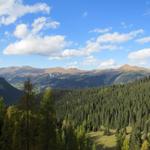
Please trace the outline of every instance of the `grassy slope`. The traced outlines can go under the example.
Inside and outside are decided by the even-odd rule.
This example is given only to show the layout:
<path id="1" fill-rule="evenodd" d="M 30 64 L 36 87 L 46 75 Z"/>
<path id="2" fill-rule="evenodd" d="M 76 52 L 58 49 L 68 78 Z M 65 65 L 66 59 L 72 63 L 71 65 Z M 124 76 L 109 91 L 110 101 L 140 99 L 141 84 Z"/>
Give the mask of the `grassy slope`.
<path id="1" fill-rule="evenodd" d="M 92 132 L 88 133 L 87 135 L 93 142 L 94 143 L 96 144 L 97 150 L 116 150 L 116 148 L 117 140 L 115 135 L 116 131 L 114 130 L 110 130 L 111 134 L 111 135 L 108 136 L 104 135 L 104 131 Z M 132 127 L 127 127 L 127 133 L 130 134 L 132 129 L 130 128 Z"/>

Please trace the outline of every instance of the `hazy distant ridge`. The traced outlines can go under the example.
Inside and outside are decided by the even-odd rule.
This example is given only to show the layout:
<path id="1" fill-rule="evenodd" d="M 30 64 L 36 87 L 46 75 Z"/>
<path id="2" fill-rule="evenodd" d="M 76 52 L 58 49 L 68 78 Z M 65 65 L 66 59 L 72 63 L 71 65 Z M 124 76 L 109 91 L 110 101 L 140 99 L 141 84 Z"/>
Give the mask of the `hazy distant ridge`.
<path id="1" fill-rule="evenodd" d="M 0 77 L 4 77 L 8 82 L 17 87 L 21 87 L 24 81 L 29 77 L 30 77 L 32 81 L 35 86 L 37 85 L 42 89 L 47 87 L 58 88 L 80 88 L 95 87 L 109 85 L 121 83 L 126 83 L 150 75 L 150 70 L 146 68 L 136 66 L 124 65 L 119 68 L 115 69 L 95 70 L 88 71 L 86 70 L 82 70 L 75 68 L 63 68 L 59 67 L 53 68 L 42 68 L 44 69 L 39 68 L 35 68 L 28 66 L 18 67 L 14 67 L 0 68 Z"/>

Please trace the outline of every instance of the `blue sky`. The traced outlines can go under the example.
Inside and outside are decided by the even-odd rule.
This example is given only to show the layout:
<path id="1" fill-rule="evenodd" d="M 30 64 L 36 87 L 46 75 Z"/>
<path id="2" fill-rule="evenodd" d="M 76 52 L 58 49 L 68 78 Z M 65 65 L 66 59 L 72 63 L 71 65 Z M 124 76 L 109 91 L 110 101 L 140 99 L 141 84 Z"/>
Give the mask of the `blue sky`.
<path id="1" fill-rule="evenodd" d="M 125 64 L 137 65 L 139 66 L 150 67 L 150 20 L 150 1 L 146 0 L 89 0 L 14 0 L 0 0 L 0 67 L 11 66 L 24 66 L 29 65 L 35 67 L 66 67 L 64 68 L 76 67 L 82 69 L 94 69 L 115 68 Z"/>

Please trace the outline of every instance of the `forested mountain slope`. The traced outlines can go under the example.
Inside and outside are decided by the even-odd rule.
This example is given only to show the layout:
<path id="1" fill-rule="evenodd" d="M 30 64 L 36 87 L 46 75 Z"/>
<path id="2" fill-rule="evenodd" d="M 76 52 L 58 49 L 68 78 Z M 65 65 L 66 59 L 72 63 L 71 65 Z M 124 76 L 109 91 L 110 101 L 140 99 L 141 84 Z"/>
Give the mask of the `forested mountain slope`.
<path id="1" fill-rule="evenodd" d="M 74 122 L 74 127 L 81 127 L 87 132 L 104 130 L 104 133 L 107 135 L 111 134 L 110 129 L 115 129 L 116 131 L 118 143 L 119 150 L 123 145 L 124 140 L 127 140 L 128 144 L 130 150 L 140 150 L 143 142 L 150 142 L 150 83 L 150 78 L 148 77 L 143 79 L 135 81 L 135 82 L 124 85 L 114 85 L 109 87 L 88 89 L 84 90 L 73 90 L 65 91 L 59 101 L 57 97 L 57 115 L 59 119 L 65 118 Z M 126 129 L 129 125 L 132 129 L 132 132 L 129 136 Z"/>
<path id="2" fill-rule="evenodd" d="M 40 95 L 35 95 L 30 80 L 24 83 L 25 91 L 18 104 L 13 106 L 5 107 L 2 100 L 0 98 L 0 111 L 2 111 L 1 122 L 1 128 L 0 149 L 1 147 L 5 150 L 6 141 L 9 139 L 10 150 L 16 150 L 16 146 L 18 146 L 18 150 L 25 149 L 21 144 L 24 139 L 24 135 L 26 138 L 26 146 L 29 139 L 34 139 L 35 143 L 30 143 L 30 147 L 34 147 L 36 142 L 36 146 L 39 147 L 38 143 L 44 146 L 49 142 L 48 138 L 54 139 L 56 143 L 50 142 L 50 145 L 59 147 L 58 150 L 65 150 L 67 146 L 69 150 L 91 150 L 91 145 L 93 150 L 141 150 L 149 150 L 150 138 L 150 77 L 142 79 L 123 85 L 115 85 L 107 87 L 70 90 L 49 90 L 45 93 Z M 97 134 L 100 145 L 98 149 L 95 146 L 95 145 L 87 138 Z M 30 127 L 26 128 L 23 124 L 29 123 L 26 118 L 30 119 Z M 110 148 L 106 148 L 103 144 L 109 144 Z M 25 132 L 32 133 L 28 137 Z M 41 103 L 37 103 L 37 96 L 40 102 Z M 46 142 L 42 139 L 46 138 Z M 47 135 L 47 129 L 49 130 L 48 133 Z M 6 82 L 3 78 L 4 83 Z M 92 134 L 87 134 L 92 132 Z"/>
<path id="3" fill-rule="evenodd" d="M 148 120 L 150 116 L 149 117 L 150 107 L 150 78 L 146 78 L 142 79 L 126 85 L 114 85 L 109 87 L 80 90 L 72 90 L 64 91 L 63 96 L 59 96 L 60 100 L 59 101 L 57 97 L 58 113 L 60 117 L 67 115 L 70 119 L 75 121 L 75 124 L 79 123 L 84 125 L 85 123 L 85 128 L 88 130 L 97 130 L 99 129 L 101 125 L 109 126 L 112 128 L 119 128 L 134 124 L 135 122 L 139 121 L 143 128 L 145 120 Z"/>
<path id="4" fill-rule="evenodd" d="M 0 78 L 0 96 L 4 98 L 5 102 L 5 104 L 8 104 L 6 105 L 11 104 L 15 104 L 17 101 L 18 103 L 18 101 L 23 93 L 9 84 L 4 78 Z"/>

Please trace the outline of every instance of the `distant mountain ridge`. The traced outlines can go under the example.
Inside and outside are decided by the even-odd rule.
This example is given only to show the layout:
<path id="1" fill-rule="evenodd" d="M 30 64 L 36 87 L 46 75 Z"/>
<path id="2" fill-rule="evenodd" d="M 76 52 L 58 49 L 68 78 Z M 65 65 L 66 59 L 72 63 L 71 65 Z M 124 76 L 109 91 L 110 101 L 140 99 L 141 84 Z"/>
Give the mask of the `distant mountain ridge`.
<path id="1" fill-rule="evenodd" d="M 38 89 L 39 90 L 49 87 L 56 88 L 61 88 L 65 89 L 72 88 L 86 88 L 102 86 L 106 86 L 114 84 L 126 83 L 131 82 L 137 79 L 145 77 L 150 75 L 150 69 L 140 67 L 136 66 L 132 66 L 125 64 L 127 65 L 124 65 L 119 68 L 114 69 L 96 70 L 90 70 L 92 71 L 86 70 L 82 70 L 75 68 L 63 68 L 59 67 L 53 68 L 35 68 L 28 66 L 18 67 L 14 67 L 0 68 L 0 77 L 4 77 L 7 81 L 16 87 L 21 88 L 25 80 L 30 77 L 33 83 Z"/>
<path id="2" fill-rule="evenodd" d="M 134 72 L 135 71 L 136 72 L 141 71 L 145 71 L 149 72 L 150 70 L 150 69 L 142 67 L 135 66 L 131 66 L 127 64 L 124 65 L 119 68 L 119 70 L 126 71 L 130 71 Z"/>

